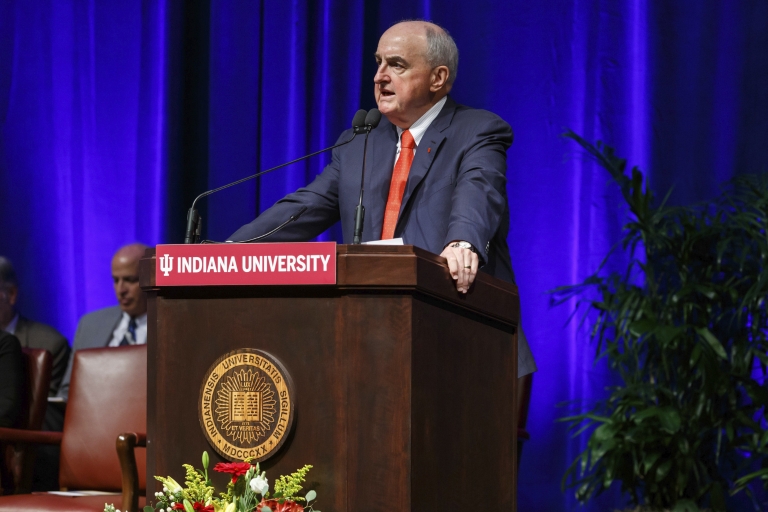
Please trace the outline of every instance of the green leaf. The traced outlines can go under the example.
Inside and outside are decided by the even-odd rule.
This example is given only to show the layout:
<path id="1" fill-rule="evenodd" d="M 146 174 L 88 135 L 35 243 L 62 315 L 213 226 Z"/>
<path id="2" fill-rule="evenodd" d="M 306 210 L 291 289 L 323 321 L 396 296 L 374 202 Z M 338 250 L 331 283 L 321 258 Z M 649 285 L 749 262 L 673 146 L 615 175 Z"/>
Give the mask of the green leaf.
<path id="1" fill-rule="evenodd" d="M 665 407 L 660 410 L 659 418 L 662 429 L 673 434 L 679 430 L 681 426 L 681 419 L 678 411 L 671 407 Z"/>
<path id="2" fill-rule="evenodd" d="M 183 502 L 183 506 L 185 510 L 185 512 L 194 512 L 194 509 L 191 503 L 186 499 L 184 499 Z"/>
<path id="3" fill-rule="evenodd" d="M 609 423 L 605 423 L 596 429 L 593 434 L 593 438 L 599 441 L 603 441 L 614 438 L 615 433 L 616 429 L 614 425 Z"/>
<path id="4" fill-rule="evenodd" d="M 261 512 L 272 512 L 272 509 L 268 506 L 264 505 L 258 510 Z"/>
<path id="5" fill-rule="evenodd" d="M 659 465 L 656 471 L 655 480 L 656 482 L 660 482 L 664 480 L 667 476 L 672 466 L 672 460 L 668 460 Z"/>
<path id="6" fill-rule="evenodd" d="M 306 495 L 305 498 L 307 502 L 314 500 L 317 496 L 316 492 L 314 490 L 310 490 Z"/>
<path id="7" fill-rule="evenodd" d="M 700 510 L 696 504 L 692 501 L 687 499 L 683 499 L 676 502 L 672 512 L 699 512 Z"/>
<path id="8" fill-rule="evenodd" d="M 143 508 L 143 512 L 155 512 L 155 509 L 151 506 L 146 506 Z"/>
<path id="9" fill-rule="evenodd" d="M 708 328 L 705 327 L 697 329 L 697 333 L 704 338 L 717 355 L 723 359 L 727 360 L 728 358 L 725 350 L 720 342 Z"/>

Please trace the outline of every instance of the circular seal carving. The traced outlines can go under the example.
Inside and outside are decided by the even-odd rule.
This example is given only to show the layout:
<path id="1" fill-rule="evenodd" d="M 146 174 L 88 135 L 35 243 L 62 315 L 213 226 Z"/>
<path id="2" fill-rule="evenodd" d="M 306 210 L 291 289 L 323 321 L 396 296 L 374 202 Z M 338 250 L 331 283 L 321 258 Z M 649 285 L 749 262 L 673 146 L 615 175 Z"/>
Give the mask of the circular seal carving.
<path id="1" fill-rule="evenodd" d="M 207 440 L 218 453 L 230 461 L 241 461 L 249 457 L 254 463 L 268 459 L 282 446 L 292 427 L 295 401 L 290 377 L 280 362 L 268 353 L 259 350 L 246 348 L 230 352 L 216 360 L 206 372 L 200 391 L 199 412 L 200 423 Z"/>

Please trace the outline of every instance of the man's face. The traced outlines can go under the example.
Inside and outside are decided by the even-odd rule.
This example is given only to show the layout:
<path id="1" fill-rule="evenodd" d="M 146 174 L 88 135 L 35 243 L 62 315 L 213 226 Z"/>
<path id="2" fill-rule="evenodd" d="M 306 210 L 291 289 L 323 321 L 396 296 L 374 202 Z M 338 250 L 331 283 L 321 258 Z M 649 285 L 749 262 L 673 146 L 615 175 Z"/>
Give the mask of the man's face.
<path id="1" fill-rule="evenodd" d="M 0 329 L 4 329 L 11 321 L 15 315 L 15 305 L 17 297 L 17 289 L 15 286 L 0 282 Z"/>
<path id="2" fill-rule="evenodd" d="M 402 23 L 392 27 L 382 35 L 375 56 L 378 67 L 374 80 L 375 84 L 375 98 L 379 109 L 394 125 L 407 129 L 431 107 L 434 94 L 432 87 L 432 71 L 425 58 L 427 44 L 425 30 L 417 24 L 409 23 Z"/>
<path id="3" fill-rule="evenodd" d="M 139 284 L 139 259 L 135 258 L 118 253 L 113 259 L 112 264 L 112 274 L 114 290 L 121 310 L 133 317 L 139 316 L 145 313 L 147 309 L 146 300 L 146 295 L 142 291 Z"/>

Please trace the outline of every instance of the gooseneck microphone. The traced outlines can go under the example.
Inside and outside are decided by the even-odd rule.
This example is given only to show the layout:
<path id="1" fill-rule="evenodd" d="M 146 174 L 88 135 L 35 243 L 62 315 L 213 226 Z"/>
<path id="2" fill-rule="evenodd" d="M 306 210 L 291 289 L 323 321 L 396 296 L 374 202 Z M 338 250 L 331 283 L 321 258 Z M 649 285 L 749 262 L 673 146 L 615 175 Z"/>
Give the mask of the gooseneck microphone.
<path id="1" fill-rule="evenodd" d="M 362 235 L 364 221 L 365 209 L 363 205 L 364 187 L 367 147 L 367 142 L 370 131 L 377 127 L 381 119 L 381 114 L 379 110 L 375 108 L 369 111 L 365 118 L 364 125 L 360 128 L 360 133 L 365 132 L 365 138 L 362 169 L 361 176 L 361 183 L 359 201 L 355 211 L 355 220 L 353 238 L 353 244 L 360 244 Z"/>
<path id="2" fill-rule="evenodd" d="M 309 154 L 266 170 L 257 173 L 239 180 L 205 192 L 196 197 L 187 215 L 187 222 L 184 243 L 189 244 L 197 243 L 200 241 L 202 221 L 196 209 L 196 203 L 202 198 L 225 189 L 258 177 L 273 171 L 322 153 L 350 143 L 356 136 L 364 130 L 367 123 L 369 114 L 365 110 L 361 109 L 355 113 L 352 121 L 353 133 L 352 137 L 345 141 L 335 145 Z M 293 215 L 287 222 L 277 228 L 272 232 L 256 238 L 262 238 L 267 236 L 280 229 L 290 222 L 296 220 L 305 210 L 306 208 L 298 213 Z"/>

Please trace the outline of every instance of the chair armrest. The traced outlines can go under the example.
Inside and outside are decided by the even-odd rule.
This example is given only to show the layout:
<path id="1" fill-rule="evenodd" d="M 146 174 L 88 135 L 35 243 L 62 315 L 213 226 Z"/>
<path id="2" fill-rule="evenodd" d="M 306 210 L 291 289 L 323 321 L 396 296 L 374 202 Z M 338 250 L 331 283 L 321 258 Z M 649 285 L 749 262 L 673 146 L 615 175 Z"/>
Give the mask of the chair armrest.
<path id="1" fill-rule="evenodd" d="M 122 478 L 122 511 L 138 511 L 139 483 L 138 470 L 135 455 L 135 446 L 146 447 L 146 434 L 142 433 L 137 433 L 129 432 L 118 435 L 116 442 L 116 446 L 117 452 L 120 462 Z"/>
<path id="2" fill-rule="evenodd" d="M 47 444 L 60 445 L 62 440 L 63 432 L 55 432 L 32 430 L 5 428 L 0 428 L 0 441 L 11 442 L 22 442 L 36 444 Z"/>

